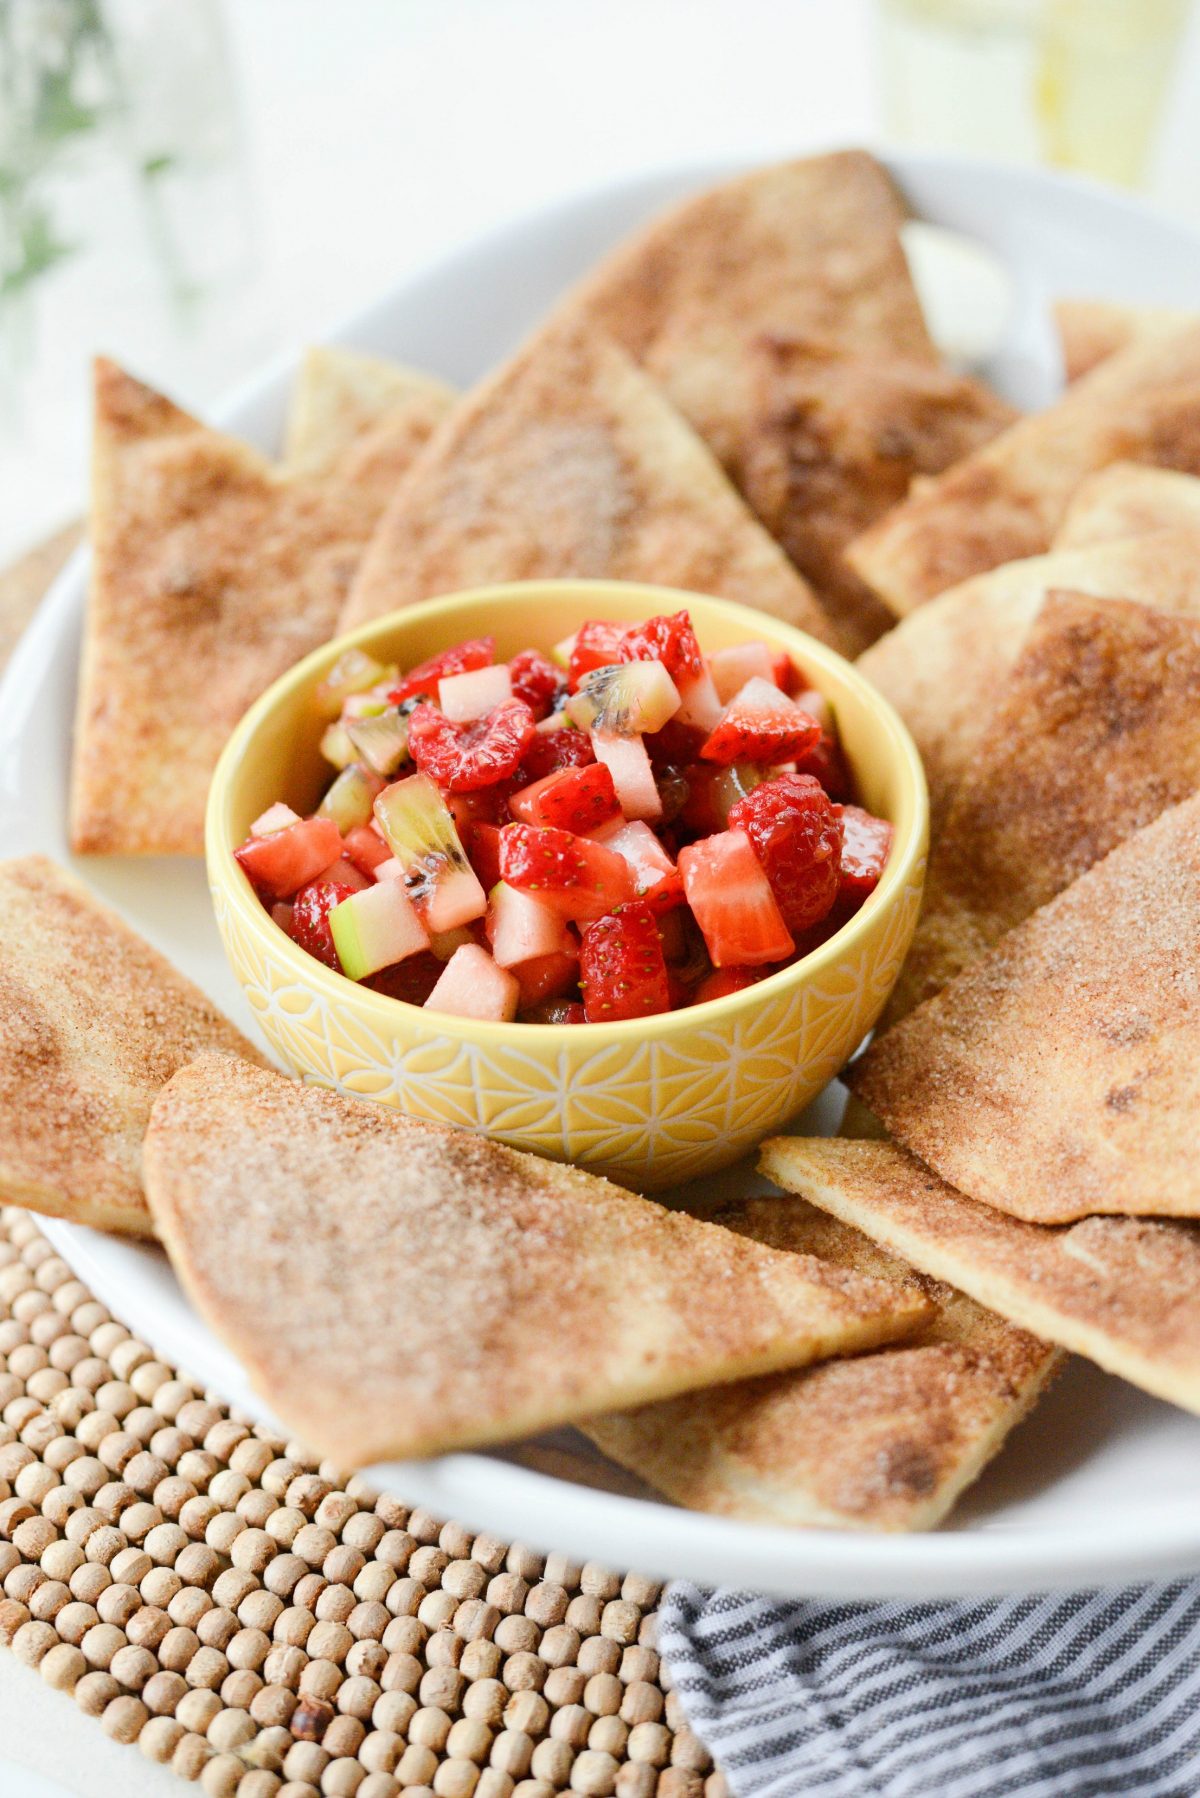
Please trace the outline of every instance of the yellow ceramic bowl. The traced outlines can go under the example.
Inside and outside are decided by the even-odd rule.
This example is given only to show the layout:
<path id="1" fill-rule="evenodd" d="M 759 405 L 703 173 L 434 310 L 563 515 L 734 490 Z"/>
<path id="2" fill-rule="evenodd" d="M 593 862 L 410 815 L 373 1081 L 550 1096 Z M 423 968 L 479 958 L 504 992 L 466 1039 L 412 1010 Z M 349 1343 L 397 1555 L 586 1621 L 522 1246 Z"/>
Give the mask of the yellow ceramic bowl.
<path id="1" fill-rule="evenodd" d="M 286 1066 L 305 1079 L 391 1104 L 411 1115 L 473 1128 L 515 1146 L 592 1167 L 643 1191 L 664 1188 L 731 1163 L 800 1110 L 832 1078 L 877 1019 L 908 949 L 920 905 L 927 844 L 927 795 L 918 752 L 894 711 L 845 659 L 800 632 L 736 604 L 635 584 L 563 581 L 493 587 L 422 604 L 368 625 L 308 656 L 257 701 L 230 739 L 213 780 L 207 815 L 207 867 L 224 946 L 267 1040 Z M 322 726 L 312 700 L 317 684 L 348 646 L 360 646 L 382 661 L 411 665 L 463 639 L 492 633 L 502 658 L 530 645 L 547 648 L 592 616 L 635 621 L 687 605 L 703 649 L 711 651 L 757 637 L 787 652 L 830 703 L 865 806 L 894 822 L 894 846 L 881 884 L 857 914 L 816 952 L 749 989 L 701 1006 L 647 1019 L 566 1027 L 478 1022 L 414 1008 L 354 984 L 308 956 L 271 921 L 232 855 L 255 817 L 280 798 L 304 814 L 314 807 L 330 774 L 317 749 Z"/>

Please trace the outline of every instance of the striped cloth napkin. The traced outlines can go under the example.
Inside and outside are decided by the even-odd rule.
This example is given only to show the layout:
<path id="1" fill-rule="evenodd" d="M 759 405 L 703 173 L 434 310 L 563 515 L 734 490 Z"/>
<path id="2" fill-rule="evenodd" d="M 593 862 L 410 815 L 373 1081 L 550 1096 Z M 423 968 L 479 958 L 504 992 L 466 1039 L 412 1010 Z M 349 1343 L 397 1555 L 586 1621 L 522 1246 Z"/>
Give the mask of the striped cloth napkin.
<path id="1" fill-rule="evenodd" d="M 1200 1792 L 1200 1581 L 1188 1580 L 1097 1591 L 959 1601 L 844 1603 L 813 1601 L 783 1603 L 725 1590 L 709 1593 L 680 1582 L 669 1589 L 660 1620 L 660 1645 L 691 1726 L 707 1746 L 737 1798 L 1091 1798 L 1195 1798 Z"/>

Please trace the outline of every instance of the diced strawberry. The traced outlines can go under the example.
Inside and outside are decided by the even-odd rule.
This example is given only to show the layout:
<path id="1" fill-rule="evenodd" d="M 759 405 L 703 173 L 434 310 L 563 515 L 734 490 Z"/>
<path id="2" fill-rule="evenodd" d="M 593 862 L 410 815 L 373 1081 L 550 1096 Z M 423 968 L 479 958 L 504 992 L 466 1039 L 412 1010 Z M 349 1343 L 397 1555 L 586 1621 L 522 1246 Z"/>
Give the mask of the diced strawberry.
<path id="1" fill-rule="evenodd" d="M 848 800 L 853 794 L 853 782 L 840 745 L 835 735 L 824 729 L 817 743 L 805 753 L 795 758 L 797 772 L 810 775 L 817 779 L 830 797 L 835 800 Z"/>
<path id="2" fill-rule="evenodd" d="M 587 1021 L 600 1022 L 654 1015 L 669 1010 L 671 1002 L 665 959 L 653 912 L 643 901 L 634 901 L 588 925 L 583 931 L 580 958 L 580 978 Z"/>
<path id="3" fill-rule="evenodd" d="M 616 829 L 608 832 L 602 838 L 605 846 L 623 857 L 633 870 L 637 884 L 637 897 L 648 904 L 657 915 L 670 911 L 683 902 L 684 896 L 682 879 L 675 864 L 649 826 L 642 821 L 624 822 Z"/>
<path id="4" fill-rule="evenodd" d="M 845 897 L 861 900 L 874 890 L 884 870 L 890 850 L 894 832 L 892 824 L 855 805 L 847 805 L 842 808 L 843 845 L 841 859 L 841 891 Z"/>
<path id="5" fill-rule="evenodd" d="M 500 826 L 482 822 L 467 824 L 462 837 L 467 854 L 485 892 L 489 892 L 501 878 L 500 867 L 500 845 L 501 831 Z"/>
<path id="6" fill-rule="evenodd" d="M 439 681 L 443 678 L 488 666 L 494 660 L 495 638 L 486 637 L 462 642 L 423 662 L 405 674 L 387 695 L 393 706 L 417 695 L 435 699 Z"/>
<path id="7" fill-rule="evenodd" d="M 449 793 L 464 793 L 494 784 L 514 775 L 535 734 L 535 723 L 529 707 L 515 699 L 493 709 L 482 718 L 457 726 L 432 705 L 420 704 L 412 714 L 409 727 L 409 751 L 418 767 Z"/>
<path id="8" fill-rule="evenodd" d="M 514 781 L 506 780 L 465 793 L 444 794 L 445 802 L 460 833 L 464 833 L 474 823 L 502 824 L 509 821 L 508 801 L 511 793 L 517 789 Z"/>
<path id="9" fill-rule="evenodd" d="M 444 963 L 430 951 L 423 951 L 408 957 L 402 961 L 365 979 L 362 984 L 390 997 L 421 1007 L 432 992 L 442 974 Z"/>
<path id="10" fill-rule="evenodd" d="M 266 836 L 248 839 L 234 854 L 258 892 L 273 899 L 287 899 L 339 857 L 342 851 L 342 839 L 335 823 L 329 818 L 314 817 L 299 822 Z"/>
<path id="11" fill-rule="evenodd" d="M 363 890 L 371 884 L 370 878 L 361 871 L 345 854 L 314 878 L 312 885 L 331 884 L 341 884 L 349 887 L 351 891 Z"/>
<path id="12" fill-rule="evenodd" d="M 290 903 L 277 901 L 270 907 L 270 913 L 273 922 L 287 934 L 291 936 L 291 930 L 293 918 L 293 907 Z"/>
<path id="13" fill-rule="evenodd" d="M 367 825 L 356 827 L 347 833 L 345 840 L 345 855 L 363 873 L 369 876 L 383 862 L 391 858 L 392 852 L 376 830 Z"/>
<path id="14" fill-rule="evenodd" d="M 699 645 L 687 610 L 681 610 L 675 614 L 655 616 L 625 631 L 620 642 L 620 660 L 654 660 L 660 662 L 673 679 L 694 677 L 702 673 L 704 664 Z"/>
<path id="15" fill-rule="evenodd" d="M 588 766 L 596 760 L 588 734 L 577 729 L 564 727 L 550 731 L 536 733 L 523 758 L 516 778 L 521 785 L 528 785 L 561 768 Z"/>
<path id="16" fill-rule="evenodd" d="M 736 827 L 682 849 L 678 858 L 687 900 L 699 924 L 714 966 L 757 965 L 784 960 L 795 947 L 748 834 Z"/>
<path id="17" fill-rule="evenodd" d="M 505 827 L 500 834 L 500 861 L 502 878 L 510 885 L 534 894 L 546 905 L 567 919 L 593 919 L 635 896 L 634 874 L 624 859 L 599 843 L 556 829 L 515 824 Z"/>
<path id="18" fill-rule="evenodd" d="M 698 1004 L 730 995 L 757 984 L 763 977 L 761 968 L 730 966 L 715 971 L 704 978 L 692 992 L 690 1004 Z"/>
<path id="19" fill-rule="evenodd" d="M 513 793 L 509 803 L 512 816 L 521 822 L 558 828 L 589 835 L 609 821 L 621 815 L 611 773 L 604 763 L 594 763 L 585 767 L 560 770 L 526 788 Z"/>
<path id="20" fill-rule="evenodd" d="M 526 649 L 512 658 L 509 665 L 513 696 L 528 705 L 536 720 L 540 722 L 558 708 L 567 691 L 567 685 L 561 670 L 535 649 Z"/>
<path id="21" fill-rule="evenodd" d="M 568 684 L 571 692 L 576 691 L 583 677 L 593 669 L 618 663 L 623 660 L 622 648 L 625 631 L 622 625 L 608 621 L 592 620 L 584 622 L 576 635 L 571 651 L 568 672 Z"/>
<path id="22" fill-rule="evenodd" d="M 301 888 L 295 899 L 290 933 L 299 946 L 330 968 L 340 971 L 341 965 L 328 920 L 329 912 L 359 889 L 344 882 L 318 879 Z"/>
<path id="23" fill-rule="evenodd" d="M 755 677 L 745 685 L 729 704 L 721 720 L 703 746 L 701 754 L 704 759 L 723 764 L 739 759 L 757 762 L 781 762 L 802 756 L 820 740 L 821 726 L 770 682 Z"/>
<path id="24" fill-rule="evenodd" d="M 515 965 L 510 970 L 518 981 L 520 992 L 519 1009 L 523 1011 L 545 1002 L 559 999 L 576 989 L 579 976 L 579 954 L 575 952 L 559 951 Z"/>
<path id="25" fill-rule="evenodd" d="M 815 779 L 809 775 L 785 774 L 761 784 L 729 810 L 729 825 L 745 829 L 764 868 L 781 913 L 791 932 L 807 931 L 826 916 L 838 898 L 843 829 L 836 808 Z"/>
<path id="26" fill-rule="evenodd" d="M 583 1024 L 587 1021 L 584 1007 L 580 1002 L 557 999 L 535 1005 L 521 1015 L 524 1022 L 548 1024 L 555 1026 Z"/>

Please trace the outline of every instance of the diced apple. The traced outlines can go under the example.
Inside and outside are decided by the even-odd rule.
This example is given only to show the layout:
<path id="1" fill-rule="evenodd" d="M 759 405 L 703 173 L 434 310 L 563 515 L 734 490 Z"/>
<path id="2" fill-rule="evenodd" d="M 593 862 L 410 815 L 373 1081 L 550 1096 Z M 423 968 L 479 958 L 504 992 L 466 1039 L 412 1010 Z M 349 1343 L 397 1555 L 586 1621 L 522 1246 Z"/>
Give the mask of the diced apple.
<path id="1" fill-rule="evenodd" d="M 442 678 L 438 690 L 440 707 L 445 716 L 455 723 L 465 723 L 479 718 L 512 698 L 512 683 L 508 665 L 501 663 Z"/>
<path id="2" fill-rule="evenodd" d="M 520 1009 L 524 1011 L 544 1002 L 558 998 L 568 993 L 577 985 L 579 976 L 579 946 L 572 940 L 569 949 L 535 958 L 517 965 L 511 969 L 520 986 Z"/>
<path id="3" fill-rule="evenodd" d="M 459 947 L 446 965 L 425 1005 L 426 1009 L 485 1021 L 508 1022 L 515 1019 L 520 1000 L 520 986 L 515 976 L 499 966 L 488 953 L 476 944 Z"/>
<path id="4" fill-rule="evenodd" d="M 251 824 L 249 835 L 256 839 L 272 835 L 301 821 L 300 815 L 291 808 L 280 801 L 271 806 Z"/>
<path id="5" fill-rule="evenodd" d="M 352 979 L 360 980 L 429 947 L 429 937 L 401 882 L 385 881 L 356 893 L 329 912 L 330 927 L 343 971 Z"/>
<path id="6" fill-rule="evenodd" d="M 499 967 L 514 967 L 519 963 L 562 952 L 572 939 L 562 917 L 529 894 L 501 882 L 490 893 L 486 928 L 494 959 Z"/>
<path id="7" fill-rule="evenodd" d="M 662 804 L 645 744 L 640 736 L 617 736 L 593 730 L 591 740 L 597 760 L 609 768 L 619 803 L 626 819 L 655 821 L 662 817 Z"/>
<path id="8" fill-rule="evenodd" d="M 609 830 L 600 838 L 606 847 L 621 855 L 633 870 L 637 884 L 638 897 L 646 899 L 656 911 L 676 905 L 683 900 L 682 879 L 674 862 L 649 826 L 644 821 L 631 821 Z"/>
<path id="9" fill-rule="evenodd" d="M 678 721 L 699 730 L 711 731 L 720 719 L 722 706 L 713 678 L 708 668 L 688 679 L 680 678 L 677 684 L 681 703 L 675 716 Z"/>
<path id="10" fill-rule="evenodd" d="M 776 685 L 773 653 L 764 641 L 752 641 L 717 651 L 709 657 L 709 667 L 719 700 L 724 704 L 731 700 L 752 678 L 761 678 Z"/>

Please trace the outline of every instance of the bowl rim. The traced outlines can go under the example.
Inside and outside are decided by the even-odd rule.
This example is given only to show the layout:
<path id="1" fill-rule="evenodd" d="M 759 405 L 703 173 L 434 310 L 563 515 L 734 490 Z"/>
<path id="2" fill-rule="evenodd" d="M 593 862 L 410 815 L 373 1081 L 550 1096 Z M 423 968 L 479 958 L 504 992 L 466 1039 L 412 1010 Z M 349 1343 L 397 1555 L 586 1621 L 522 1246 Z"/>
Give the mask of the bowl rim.
<path id="1" fill-rule="evenodd" d="M 709 1026 L 723 1029 L 791 987 L 798 988 L 852 951 L 882 913 L 894 911 L 927 853 L 929 819 L 928 791 L 923 765 L 909 731 L 890 701 L 842 654 L 786 622 L 736 602 L 692 591 L 638 582 L 566 577 L 484 585 L 438 596 L 380 616 L 319 646 L 285 672 L 251 705 L 227 741 L 214 773 L 207 800 L 205 846 L 210 891 L 220 891 L 250 930 L 307 984 L 332 1000 L 349 1001 L 348 987 L 379 1022 L 395 1021 L 397 1006 L 434 1021 L 445 1031 L 509 1046 L 563 1043 L 563 1025 L 483 1020 L 412 1006 L 353 981 L 310 956 L 275 923 L 237 863 L 231 846 L 230 813 L 235 786 L 259 728 L 300 688 L 351 649 L 362 647 L 400 622 L 418 627 L 487 607 L 526 605 L 536 593 L 595 597 L 599 609 L 607 595 L 627 606 L 631 592 L 645 597 L 647 614 L 696 605 L 753 635 L 772 637 L 801 663 L 831 671 L 852 688 L 881 724 L 912 807 L 907 830 L 897 831 L 881 882 L 855 914 L 808 955 L 738 992 L 648 1017 L 572 1025 L 568 1039 L 592 1050 L 604 1042 L 630 1042 L 651 1033 L 656 1039 Z"/>

